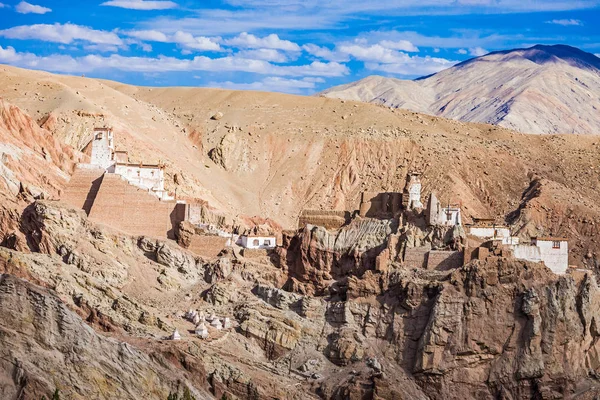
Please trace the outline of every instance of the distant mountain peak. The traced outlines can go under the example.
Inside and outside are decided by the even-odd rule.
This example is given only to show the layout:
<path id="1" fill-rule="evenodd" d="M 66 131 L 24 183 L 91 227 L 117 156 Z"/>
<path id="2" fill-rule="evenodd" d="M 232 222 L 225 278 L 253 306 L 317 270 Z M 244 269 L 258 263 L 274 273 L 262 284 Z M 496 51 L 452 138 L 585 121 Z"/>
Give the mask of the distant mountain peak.
<path id="1" fill-rule="evenodd" d="M 593 69 L 600 70 L 600 59 L 594 55 L 572 46 L 562 44 L 550 45 L 545 45 L 539 44 L 528 48 L 524 48 L 493 52 L 483 56 L 469 60 L 463 63 L 456 65 L 458 66 L 465 65 L 482 60 L 508 61 L 517 58 L 526 59 L 540 65 L 561 62 L 565 62 L 574 67 L 585 69 Z"/>
<path id="2" fill-rule="evenodd" d="M 379 77 L 374 77 L 330 89 L 324 92 L 326 96 L 384 104 L 390 107 L 396 107 L 464 121 L 490 123 L 529 133 L 567 133 L 600 134 L 600 58 L 577 48 L 566 45 L 538 45 L 532 47 L 493 52 L 486 55 L 468 60 L 435 74 L 410 81 Z"/>

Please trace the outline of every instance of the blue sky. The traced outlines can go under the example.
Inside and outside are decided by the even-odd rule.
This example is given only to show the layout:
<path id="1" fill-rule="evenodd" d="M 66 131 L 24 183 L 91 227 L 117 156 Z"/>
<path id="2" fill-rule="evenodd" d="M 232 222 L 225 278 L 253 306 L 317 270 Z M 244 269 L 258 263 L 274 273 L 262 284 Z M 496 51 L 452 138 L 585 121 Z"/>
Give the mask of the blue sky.
<path id="1" fill-rule="evenodd" d="M 430 74 L 449 67 L 460 61 L 492 51 L 542 44 L 569 44 L 600 55 L 600 0 L 392 0 L 384 1 L 362 0 L 331 1 L 325 0 L 207 0 L 201 1 L 167 0 L 33 0 L 29 1 L 0 0 L 0 63 L 55 72 L 111 79 L 139 85 L 160 86 L 204 86 L 311 94 L 331 86 L 349 82 L 374 74 L 406 79 Z"/>

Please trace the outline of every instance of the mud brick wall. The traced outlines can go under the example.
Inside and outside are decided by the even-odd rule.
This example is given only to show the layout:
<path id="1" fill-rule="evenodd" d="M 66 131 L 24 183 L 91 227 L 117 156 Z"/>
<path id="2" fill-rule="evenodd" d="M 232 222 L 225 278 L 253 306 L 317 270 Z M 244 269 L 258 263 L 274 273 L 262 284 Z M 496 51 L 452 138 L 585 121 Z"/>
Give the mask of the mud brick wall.
<path id="1" fill-rule="evenodd" d="M 253 249 L 243 248 L 242 253 L 243 257 L 250 258 L 254 258 L 263 257 L 268 255 L 268 250 L 266 249 Z"/>
<path id="2" fill-rule="evenodd" d="M 218 236 L 202 235 L 193 235 L 190 241 L 190 245 L 187 249 L 198 255 L 203 257 L 212 258 L 217 257 L 220 252 L 225 248 L 228 238 Z"/>
<path id="3" fill-rule="evenodd" d="M 308 224 L 312 225 L 321 226 L 327 229 L 338 229 L 342 227 L 346 223 L 346 219 L 335 216 L 299 216 L 298 228 L 302 228 Z"/>
<path id="4" fill-rule="evenodd" d="M 427 270 L 433 270 L 446 271 L 451 269 L 460 268 L 463 264 L 464 257 L 462 251 L 448 251 L 432 250 L 428 253 L 427 260 Z"/>
<path id="5" fill-rule="evenodd" d="M 185 217 L 185 205 L 172 202 L 161 201 L 151 194 L 130 184 L 123 178 L 115 174 L 105 174 L 90 213 L 90 218 L 97 222 L 105 224 L 133 235 L 141 235 L 162 238 L 174 238 L 174 229 Z"/>
<path id="6" fill-rule="evenodd" d="M 350 218 L 350 213 L 342 210 L 303 210 L 299 217 L 298 228 L 303 228 L 306 224 L 321 226 L 325 227 L 327 229 L 340 229 Z"/>
<path id="7" fill-rule="evenodd" d="M 425 268 L 427 264 L 427 255 L 430 249 L 426 248 L 406 248 L 404 255 L 404 264 L 409 267 Z"/>
<path id="8" fill-rule="evenodd" d="M 74 172 L 64 192 L 61 197 L 61 201 L 75 208 L 84 210 L 89 215 L 94 202 L 103 179 L 104 169 L 100 168 L 82 168 L 78 167 Z"/>

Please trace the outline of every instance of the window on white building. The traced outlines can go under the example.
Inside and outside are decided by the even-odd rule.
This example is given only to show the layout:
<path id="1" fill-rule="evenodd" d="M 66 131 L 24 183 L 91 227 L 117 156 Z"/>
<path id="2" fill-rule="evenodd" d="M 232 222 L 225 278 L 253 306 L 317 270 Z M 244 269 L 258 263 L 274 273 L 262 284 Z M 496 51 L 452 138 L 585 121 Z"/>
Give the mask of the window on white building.
<path id="1" fill-rule="evenodd" d="M 265 239 L 263 243 L 265 247 L 266 246 L 270 246 L 271 245 L 271 241 L 269 239 Z"/>
<path id="2" fill-rule="evenodd" d="M 256 238 L 253 242 L 253 246 L 258 246 L 260 245 L 260 241 L 257 239 Z"/>
<path id="3" fill-rule="evenodd" d="M 552 248 L 555 249 L 560 249 L 561 245 L 560 241 L 553 241 Z"/>

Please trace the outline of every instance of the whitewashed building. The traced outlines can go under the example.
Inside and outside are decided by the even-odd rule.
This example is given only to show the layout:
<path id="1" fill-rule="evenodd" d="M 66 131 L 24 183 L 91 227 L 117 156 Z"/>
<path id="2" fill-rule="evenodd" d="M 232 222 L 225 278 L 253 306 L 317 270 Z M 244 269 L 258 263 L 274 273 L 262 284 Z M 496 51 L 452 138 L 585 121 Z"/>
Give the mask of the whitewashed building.
<path id="1" fill-rule="evenodd" d="M 272 249 L 276 247 L 276 236 L 263 236 L 245 235 L 241 235 L 238 241 L 239 245 L 245 248 L 250 249 Z"/>
<path id="2" fill-rule="evenodd" d="M 531 244 L 520 244 L 511 246 L 515 258 L 533 262 L 542 262 L 556 274 L 565 274 L 568 268 L 568 240 L 565 238 L 539 237 L 541 238 L 533 238 Z"/>
<path id="3" fill-rule="evenodd" d="M 451 226 L 462 225 L 461 209 L 459 205 L 452 205 L 448 204 L 446 207 L 443 207 L 436 197 L 435 193 L 431 193 L 429 198 L 427 210 L 428 225 L 434 225 Z"/>
<path id="4" fill-rule="evenodd" d="M 113 131 L 109 128 L 95 128 L 92 141 L 91 162 L 91 167 L 98 167 L 103 169 L 108 173 L 114 173 L 124 177 L 130 183 L 140 188 L 145 190 L 163 200 L 173 200 L 164 187 L 164 167 L 161 165 L 135 164 L 128 162 L 128 153 L 125 151 L 115 151 Z"/>
<path id="5" fill-rule="evenodd" d="M 501 240 L 503 245 L 515 245 L 519 244 L 519 238 L 511 235 L 511 232 L 509 227 L 501 225 L 492 225 L 488 226 L 480 225 L 469 226 L 469 234 L 478 238 L 488 240 Z"/>
<path id="6" fill-rule="evenodd" d="M 157 197 L 165 199 L 168 195 L 164 188 L 164 168 L 159 165 L 136 164 L 128 163 L 115 163 L 113 172 L 122 176 L 128 180 L 131 184 L 147 190 L 156 195 Z"/>

